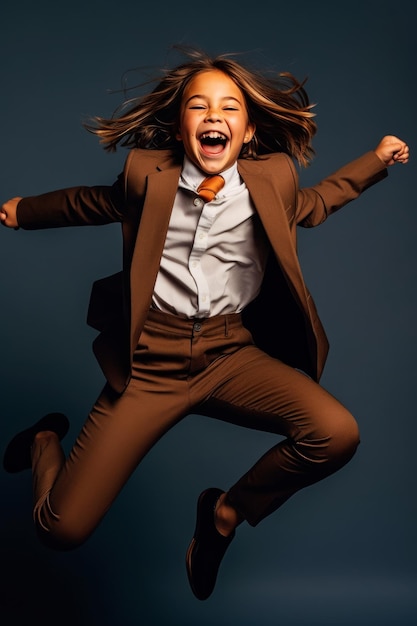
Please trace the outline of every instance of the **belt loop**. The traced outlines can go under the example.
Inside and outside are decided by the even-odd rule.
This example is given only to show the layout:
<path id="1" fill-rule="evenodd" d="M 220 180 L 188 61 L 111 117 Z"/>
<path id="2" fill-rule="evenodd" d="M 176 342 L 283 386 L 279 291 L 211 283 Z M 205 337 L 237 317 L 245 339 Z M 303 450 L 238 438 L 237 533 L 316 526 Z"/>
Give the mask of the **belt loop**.
<path id="1" fill-rule="evenodd" d="M 225 317 L 225 337 L 228 337 L 229 333 L 229 315 L 226 314 Z"/>

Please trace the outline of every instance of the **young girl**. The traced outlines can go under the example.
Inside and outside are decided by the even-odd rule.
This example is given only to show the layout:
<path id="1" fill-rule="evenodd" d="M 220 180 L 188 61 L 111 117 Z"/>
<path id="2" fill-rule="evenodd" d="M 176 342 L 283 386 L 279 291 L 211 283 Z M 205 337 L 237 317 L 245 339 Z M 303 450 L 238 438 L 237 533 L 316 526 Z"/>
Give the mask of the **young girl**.
<path id="1" fill-rule="evenodd" d="M 296 254 L 296 226 L 313 227 L 387 175 L 387 166 L 408 161 L 408 146 L 395 136 L 384 137 L 377 147 L 309 189 L 299 189 L 293 160 L 305 166 L 313 154 L 312 141 L 316 128 L 304 86 L 287 73 L 270 80 L 249 70 L 225 55 L 213 59 L 196 52 L 183 64 L 167 72 L 150 94 L 129 102 L 110 119 L 96 118 L 87 128 L 98 135 L 109 151 L 119 144 L 131 148 L 122 174 L 112 186 L 70 188 L 27 198 L 16 197 L 2 205 L 0 216 L 4 226 L 29 229 L 121 222 L 123 240 L 123 271 L 94 284 L 88 322 L 100 331 L 93 347 L 107 381 L 67 459 L 59 443 L 69 429 L 65 415 L 51 413 L 12 439 L 5 452 L 4 467 L 9 473 L 33 468 L 34 517 L 39 536 L 49 547 L 70 549 L 86 541 L 145 454 L 166 431 L 186 415 L 198 413 L 279 435 L 278 441 L 227 491 L 213 487 L 203 491 L 198 500 L 196 528 L 185 559 L 192 592 L 203 601 L 213 592 L 220 563 L 238 525 L 244 521 L 254 526 L 282 505 L 292 494 L 340 469 L 353 455 L 360 439 L 354 417 L 319 384 L 329 344 L 304 281 Z M 210 192 L 211 180 L 201 182 L 213 174 L 217 187 Z"/>

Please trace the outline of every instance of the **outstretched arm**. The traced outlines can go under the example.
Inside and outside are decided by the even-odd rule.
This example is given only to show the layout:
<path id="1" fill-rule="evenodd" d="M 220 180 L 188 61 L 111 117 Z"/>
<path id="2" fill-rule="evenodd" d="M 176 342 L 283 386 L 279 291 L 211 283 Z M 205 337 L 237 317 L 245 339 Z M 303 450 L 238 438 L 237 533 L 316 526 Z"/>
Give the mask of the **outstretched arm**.
<path id="1" fill-rule="evenodd" d="M 388 135 L 383 137 L 375 149 L 342 167 L 333 174 L 312 187 L 299 190 L 297 213 L 297 223 L 305 227 L 317 226 L 321 223 L 330 215 L 356 198 L 368 188 L 380 180 L 387 176 L 387 167 L 396 163 L 407 163 L 409 159 L 409 148 L 405 142 L 393 135 Z"/>
<path id="2" fill-rule="evenodd" d="M 112 186 L 76 187 L 56 190 L 35 196 L 23 197 L 14 197 L 3 204 L 0 208 L 0 219 L 2 224 L 11 228 L 36 229 L 70 226 L 99 225 L 122 221 L 125 209 L 124 190 L 124 184 L 121 175 Z"/>

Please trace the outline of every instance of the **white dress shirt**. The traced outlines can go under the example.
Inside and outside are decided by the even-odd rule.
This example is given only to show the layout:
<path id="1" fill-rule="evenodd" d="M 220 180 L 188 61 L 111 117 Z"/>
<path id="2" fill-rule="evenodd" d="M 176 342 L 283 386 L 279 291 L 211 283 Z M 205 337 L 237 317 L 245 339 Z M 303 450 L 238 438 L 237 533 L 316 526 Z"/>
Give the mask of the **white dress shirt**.
<path id="1" fill-rule="evenodd" d="M 213 201 L 206 203 L 195 194 L 197 188 L 205 176 L 186 156 L 170 220 L 159 271 L 154 290 L 152 305 L 161 311 L 188 318 L 203 318 L 221 314 L 240 312 L 259 292 L 264 273 L 269 246 L 245 185 L 239 175 L 236 164 L 224 172 L 225 185 Z"/>

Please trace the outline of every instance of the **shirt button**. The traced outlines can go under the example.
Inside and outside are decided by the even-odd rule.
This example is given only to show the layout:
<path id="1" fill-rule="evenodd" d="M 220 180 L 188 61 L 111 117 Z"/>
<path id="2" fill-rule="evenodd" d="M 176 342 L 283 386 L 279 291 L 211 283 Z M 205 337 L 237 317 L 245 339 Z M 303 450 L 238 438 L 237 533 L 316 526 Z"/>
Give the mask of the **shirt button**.
<path id="1" fill-rule="evenodd" d="M 194 205 L 196 206 L 200 206 L 202 204 L 202 200 L 199 198 L 195 198 L 193 202 Z"/>
<path id="2" fill-rule="evenodd" d="M 196 332 L 200 332 L 202 327 L 202 324 L 198 322 L 195 322 L 193 326 L 194 331 Z"/>

